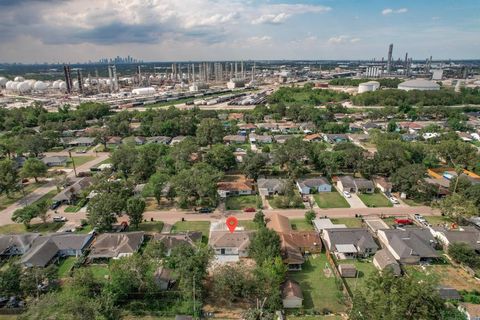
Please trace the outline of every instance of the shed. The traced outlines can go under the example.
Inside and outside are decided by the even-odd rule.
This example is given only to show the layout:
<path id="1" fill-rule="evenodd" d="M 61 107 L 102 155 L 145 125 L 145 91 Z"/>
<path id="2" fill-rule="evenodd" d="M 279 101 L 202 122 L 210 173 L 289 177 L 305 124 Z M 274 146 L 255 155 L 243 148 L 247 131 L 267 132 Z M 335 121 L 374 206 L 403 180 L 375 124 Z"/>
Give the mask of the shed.
<path id="1" fill-rule="evenodd" d="M 288 279 L 282 286 L 282 300 L 284 308 L 301 308 L 303 304 L 303 294 L 300 285 L 295 281 Z"/>
<path id="2" fill-rule="evenodd" d="M 341 276 L 345 278 L 352 278 L 356 277 L 357 273 L 357 270 L 355 265 L 351 264 L 340 264 L 338 267 L 338 269 L 340 273 Z"/>

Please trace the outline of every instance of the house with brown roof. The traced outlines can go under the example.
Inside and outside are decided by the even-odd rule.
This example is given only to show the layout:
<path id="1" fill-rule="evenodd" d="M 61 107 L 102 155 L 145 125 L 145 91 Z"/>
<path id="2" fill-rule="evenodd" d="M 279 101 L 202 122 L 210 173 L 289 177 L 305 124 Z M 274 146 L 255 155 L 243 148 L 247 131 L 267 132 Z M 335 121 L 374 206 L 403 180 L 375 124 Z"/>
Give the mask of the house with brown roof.
<path id="1" fill-rule="evenodd" d="M 242 135 L 228 135 L 223 137 L 223 141 L 228 144 L 242 144 L 246 142 L 246 136 Z"/>
<path id="2" fill-rule="evenodd" d="M 255 192 L 253 180 L 249 179 L 242 175 L 234 176 L 231 181 L 222 181 L 217 183 L 217 191 L 220 197 L 224 198 L 229 196 L 233 196 L 250 195 L 255 194 Z"/>
<path id="3" fill-rule="evenodd" d="M 253 231 L 237 230 L 232 233 L 227 230 L 210 230 L 209 244 L 214 251 L 215 255 L 220 256 L 237 256 L 238 258 L 243 257 L 248 257 L 249 255 L 248 249 L 249 249 L 251 239 L 253 235 Z"/>
<path id="4" fill-rule="evenodd" d="M 401 269 L 399 264 L 390 252 L 386 249 L 381 249 L 376 252 L 373 259 L 373 263 L 376 268 L 381 271 L 383 271 L 389 269 L 396 275 L 400 275 L 401 273 Z"/>
<path id="5" fill-rule="evenodd" d="M 303 140 L 309 142 L 316 142 L 323 141 L 323 138 L 321 134 L 315 133 L 317 134 L 311 134 L 305 135 Z"/>
<path id="6" fill-rule="evenodd" d="M 202 240 L 202 233 L 197 231 L 187 231 L 189 232 L 175 234 L 167 233 L 155 233 L 152 240 L 161 242 L 165 246 L 166 252 L 166 256 L 170 256 L 171 253 L 174 248 L 181 245 L 187 245 L 195 247 L 198 242 Z"/>
<path id="7" fill-rule="evenodd" d="M 392 184 L 387 178 L 383 177 L 375 177 L 373 180 L 375 184 L 375 188 L 376 187 L 381 191 L 385 193 L 386 192 L 391 192 L 392 190 Z"/>
<path id="8" fill-rule="evenodd" d="M 91 251 L 89 255 L 89 259 L 118 259 L 122 257 L 129 256 L 136 252 L 140 247 L 144 240 L 145 233 L 141 231 L 137 232 L 108 233 L 100 234 L 95 240 L 90 247 Z"/>
<path id="9" fill-rule="evenodd" d="M 292 308 L 301 308 L 303 305 L 303 294 L 300 285 L 296 281 L 288 279 L 283 283 L 282 288 L 282 299 L 283 307 L 287 309 Z"/>

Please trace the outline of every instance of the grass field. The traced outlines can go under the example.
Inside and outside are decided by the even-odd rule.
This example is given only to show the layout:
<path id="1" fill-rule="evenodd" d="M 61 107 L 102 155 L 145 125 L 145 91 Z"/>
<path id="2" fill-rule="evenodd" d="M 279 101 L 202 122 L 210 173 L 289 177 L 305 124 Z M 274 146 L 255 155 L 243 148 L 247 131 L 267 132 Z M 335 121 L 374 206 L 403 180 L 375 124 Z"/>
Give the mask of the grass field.
<path id="1" fill-rule="evenodd" d="M 240 196 L 228 197 L 226 200 L 226 209 L 229 210 L 242 210 L 246 208 L 256 208 L 257 199 L 257 195 L 243 195 L 245 196 Z"/>
<path id="2" fill-rule="evenodd" d="M 290 220 L 290 221 L 292 228 L 292 229 L 300 231 L 314 231 L 313 225 L 309 223 L 304 219 L 294 219 Z"/>
<path id="3" fill-rule="evenodd" d="M 284 209 L 279 203 L 286 197 L 279 195 L 276 196 L 274 196 L 273 199 L 269 199 L 269 203 L 273 209 Z M 305 207 L 299 195 L 296 195 L 294 196 L 299 198 L 294 202 L 298 203 L 298 207 L 297 205 L 295 208 L 300 209 L 305 209 Z M 294 208 L 294 207 L 291 206 L 290 208 Z"/>
<path id="4" fill-rule="evenodd" d="M 362 223 L 361 219 L 357 218 L 332 218 L 331 221 L 335 224 L 345 224 L 347 227 L 352 228 L 358 228 L 362 227 Z"/>
<path id="5" fill-rule="evenodd" d="M 324 253 L 310 257 L 304 264 L 302 271 L 293 271 L 288 273 L 288 277 L 298 282 L 301 286 L 304 298 L 303 305 L 305 309 L 313 309 L 320 312 L 325 308 L 333 312 L 341 312 L 346 310 L 346 307 L 343 302 L 343 295 L 336 285 L 335 277 L 333 274 L 328 278 L 324 272 L 325 265 L 328 263 Z"/>
<path id="6" fill-rule="evenodd" d="M 358 196 L 367 207 L 393 207 L 393 205 L 384 195 L 379 193 L 367 194 L 363 194 L 359 193 Z"/>
<path id="7" fill-rule="evenodd" d="M 355 292 L 356 289 L 360 289 L 364 286 L 366 281 L 370 275 L 376 271 L 376 269 L 372 262 L 358 260 L 342 260 L 337 262 L 340 264 L 354 264 L 357 268 L 358 274 L 357 278 L 346 278 L 346 281 L 352 292 Z"/>
<path id="8" fill-rule="evenodd" d="M 140 223 L 138 230 L 148 232 L 161 232 L 163 228 L 164 223 L 160 221 L 155 221 L 157 222 L 148 222 Z"/>
<path id="9" fill-rule="evenodd" d="M 68 274 L 77 260 L 77 258 L 75 257 L 68 257 L 61 262 L 58 268 L 58 274 L 59 278 L 64 278 L 68 276 Z"/>
<path id="10" fill-rule="evenodd" d="M 244 229 L 246 230 L 257 230 L 258 228 L 258 227 L 253 221 L 245 220 L 240 220 L 238 226 L 246 228 Z"/>
<path id="11" fill-rule="evenodd" d="M 343 196 L 341 196 L 338 192 L 334 191 L 332 192 L 321 192 L 317 194 L 314 195 L 314 197 L 315 201 L 320 208 L 349 208 L 350 206 Z"/>
<path id="12" fill-rule="evenodd" d="M 92 271 L 94 279 L 100 281 L 106 281 L 106 276 L 109 276 L 109 269 L 108 265 L 102 264 L 93 264 L 88 266 Z"/>
<path id="13" fill-rule="evenodd" d="M 424 216 L 425 219 L 431 224 L 435 226 L 438 225 L 442 225 L 446 223 L 452 223 L 452 221 L 446 217 L 444 216 Z"/>
<path id="14" fill-rule="evenodd" d="M 62 227 L 65 223 L 55 222 L 43 224 L 42 223 L 38 224 L 34 224 L 30 225 L 31 226 L 27 230 L 23 224 L 12 224 L 0 226 L 0 234 L 24 233 L 29 232 L 35 232 L 44 233 L 55 232 Z"/>
<path id="15" fill-rule="evenodd" d="M 427 204 L 423 203 L 415 201 L 416 200 L 410 199 L 402 199 L 403 202 L 410 206 L 420 206 L 429 205 Z"/>
<path id="16" fill-rule="evenodd" d="M 55 195 L 56 197 L 57 193 L 58 193 L 56 189 L 55 189 L 48 192 L 48 193 L 44 195 L 36 201 L 33 204 L 38 203 L 42 201 L 51 200 Z"/>
<path id="17" fill-rule="evenodd" d="M 77 231 L 76 232 L 76 233 L 83 234 L 87 234 L 94 229 L 93 228 L 91 225 L 87 225 L 83 227 L 81 227 L 83 228 Z"/>
<path id="18" fill-rule="evenodd" d="M 95 159 L 95 157 L 93 156 L 73 156 L 72 158 L 74 162 L 76 167 L 78 167 L 86 163 Z M 67 167 L 69 168 L 73 168 L 73 165 L 71 161 L 67 163 Z"/>
<path id="19" fill-rule="evenodd" d="M 428 277 L 432 277 L 438 280 L 440 284 L 444 286 L 451 287 L 458 290 L 465 290 L 469 291 L 478 290 L 478 281 L 467 273 L 466 271 L 460 268 L 454 267 L 448 264 L 443 265 L 413 266 L 406 266 L 406 270 L 408 274 L 412 274 L 421 277 L 419 278 Z"/>
<path id="20" fill-rule="evenodd" d="M 202 232 L 202 242 L 207 243 L 208 243 L 209 231 L 210 226 L 210 222 L 206 221 L 179 221 L 174 224 L 171 231 L 173 233 L 185 232 L 190 231 L 198 231 Z"/>
<path id="21" fill-rule="evenodd" d="M 5 196 L 7 195 L 2 194 L 2 196 L 0 196 L 0 210 L 3 210 L 12 204 L 21 199 L 24 197 L 24 194 L 27 195 L 44 184 L 45 183 L 47 182 L 44 181 L 40 181 L 37 183 L 32 183 L 25 186 L 23 192 L 21 189 L 18 191 L 11 193 L 10 197 Z"/>

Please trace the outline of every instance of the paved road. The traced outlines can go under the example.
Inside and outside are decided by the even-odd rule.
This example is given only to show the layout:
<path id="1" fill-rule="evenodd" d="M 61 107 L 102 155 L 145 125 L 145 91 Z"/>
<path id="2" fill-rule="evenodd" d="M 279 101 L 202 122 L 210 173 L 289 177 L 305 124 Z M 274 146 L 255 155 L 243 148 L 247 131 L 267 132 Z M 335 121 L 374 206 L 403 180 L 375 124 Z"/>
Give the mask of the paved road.
<path id="1" fill-rule="evenodd" d="M 30 204 L 38 200 L 52 190 L 56 189 L 55 183 L 51 181 L 30 193 L 26 197 L 21 199 L 0 212 L 0 225 L 5 225 L 13 223 L 11 219 L 14 211 L 22 207 L 27 204 Z M 77 167 L 77 173 L 82 172 L 86 172 L 90 170 L 90 168 L 101 162 L 105 160 L 109 157 L 109 153 L 98 153 L 98 157 L 93 160 L 86 163 L 82 165 Z M 67 174 L 67 177 L 73 178 L 74 174 L 73 170 Z"/>

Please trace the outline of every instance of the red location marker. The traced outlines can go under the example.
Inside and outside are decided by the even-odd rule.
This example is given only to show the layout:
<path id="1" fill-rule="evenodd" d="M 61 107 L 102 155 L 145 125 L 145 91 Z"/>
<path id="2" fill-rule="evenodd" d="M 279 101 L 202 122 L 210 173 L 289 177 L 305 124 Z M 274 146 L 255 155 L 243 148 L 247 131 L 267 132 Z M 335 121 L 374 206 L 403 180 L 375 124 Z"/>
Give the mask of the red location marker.
<path id="1" fill-rule="evenodd" d="M 233 233 L 235 230 L 238 224 L 238 221 L 236 217 L 232 216 L 231 216 L 227 218 L 226 223 L 227 226 L 231 233 Z"/>

